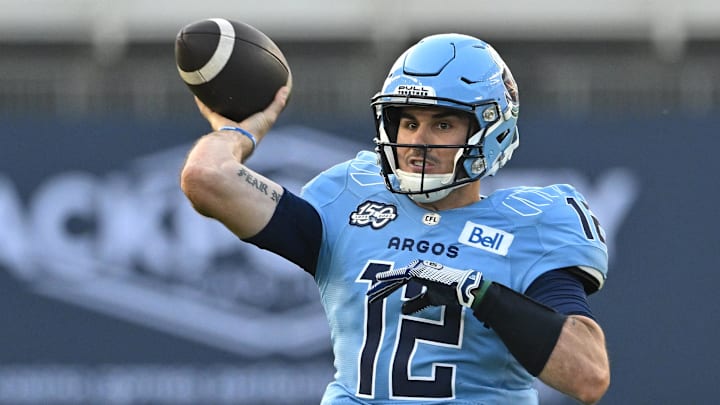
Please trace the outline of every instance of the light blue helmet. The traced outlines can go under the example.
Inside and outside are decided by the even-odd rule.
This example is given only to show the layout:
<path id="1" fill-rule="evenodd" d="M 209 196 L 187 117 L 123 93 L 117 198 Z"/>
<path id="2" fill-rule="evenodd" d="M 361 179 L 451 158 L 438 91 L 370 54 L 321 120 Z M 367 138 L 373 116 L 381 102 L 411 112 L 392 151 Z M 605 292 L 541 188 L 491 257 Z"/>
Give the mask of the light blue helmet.
<path id="1" fill-rule="evenodd" d="M 371 103 L 375 114 L 377 135 L 375 139 L 376 149 L 387 187 L 391 192 L 407 194 L 417 202 L 433 202 L 445 197 L 453 189 L 486 176 L 494 175 L 511 157 L 519 142 L 517 123 L 519 108 L 518 89 L 510 70 L 495 50 L 487 43 L 471 36 L 456 34 L 441 34 L 426 37 L 403 53 L 393 65 L 380 93 L 374 96 Z M 444 107 L 468 113 L 475 121 L 464 145 L 453 145 L 457 150 L 454 173 L 444 175 L 422 174 L 418 177 L 399 171 L 396 157 L 398 121 L 398 107 L 423 106 Z M 439 146 L 419 145 L 426 150 Z"/>

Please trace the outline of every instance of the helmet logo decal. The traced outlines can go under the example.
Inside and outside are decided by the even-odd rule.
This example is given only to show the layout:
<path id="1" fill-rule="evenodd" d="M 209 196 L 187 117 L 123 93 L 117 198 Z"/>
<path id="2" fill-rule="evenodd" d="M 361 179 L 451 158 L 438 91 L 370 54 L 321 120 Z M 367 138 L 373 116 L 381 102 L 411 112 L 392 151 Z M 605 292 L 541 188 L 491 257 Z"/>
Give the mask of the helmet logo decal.
<path id="1" fill-rule="evenodd" d="M 406 96 L 421 97 L 435 97 L 436 93 L 434 88 L 429 86 L 413 85 L 399 85 L 395 90 L 395 94 Z"/>

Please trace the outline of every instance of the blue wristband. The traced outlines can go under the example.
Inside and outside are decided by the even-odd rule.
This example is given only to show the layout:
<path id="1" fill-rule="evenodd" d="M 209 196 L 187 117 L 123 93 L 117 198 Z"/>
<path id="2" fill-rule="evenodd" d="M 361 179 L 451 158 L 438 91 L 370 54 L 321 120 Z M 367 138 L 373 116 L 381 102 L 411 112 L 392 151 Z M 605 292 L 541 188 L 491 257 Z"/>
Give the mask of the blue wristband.
<path id="1" fill-rule="evenodd" d="M 253 149 L 249 152 L 252 153 L 256 147 L 257 143 L 255 136 L 253 134 L 242 128 L 233 126 L 224 126 L 218 129 L 221 130 L 229 130 L 238 132 L 243 135 L 247 137 L 252 143 Z"/>

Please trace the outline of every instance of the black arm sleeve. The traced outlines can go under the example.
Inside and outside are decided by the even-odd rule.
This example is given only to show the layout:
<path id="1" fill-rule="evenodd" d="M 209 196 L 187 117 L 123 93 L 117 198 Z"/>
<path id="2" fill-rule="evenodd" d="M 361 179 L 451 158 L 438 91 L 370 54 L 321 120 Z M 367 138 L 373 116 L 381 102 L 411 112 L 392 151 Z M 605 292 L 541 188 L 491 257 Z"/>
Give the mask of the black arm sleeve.
<path id="1" fill-rule="evenodd" d="M 472 307 L 474 316 L 495 332 L 518 362 L 533 376 L 539 375 L 547 362 L 556 344 L 562 330 L 566 317 L 553 309 L 507 287 L 494 282 L 483 281 L 489 285 L 478 288 L 483 292 L 476 291 L 476 300 Z"/>
<path id="2" fill-rule="evenodd" d="M 472 305 L 475 317 L 494 330 L 519 363 L 523 365 L 530 374 L 536 376 L 542 371 L 554 348 L 567 316 L 571 314 L 580 314 L 592 318 L 582 280 L 576 274 L 577 267 L 551 271 L 543 274 L 534 281 L 523 295 L 503 285 L 487 281 L 488 285 L 476 292 L 477 302 Z"/>
<path id="3" fill-rule="evenodd" d="M 312 205 L 284 188 L 284 192 L 269 223 L 257 234 L 244 240 L 261 248 L 277 254 L 296 264 L 314 276 L 322 237 L 322 222 L 320 216 Z"/>

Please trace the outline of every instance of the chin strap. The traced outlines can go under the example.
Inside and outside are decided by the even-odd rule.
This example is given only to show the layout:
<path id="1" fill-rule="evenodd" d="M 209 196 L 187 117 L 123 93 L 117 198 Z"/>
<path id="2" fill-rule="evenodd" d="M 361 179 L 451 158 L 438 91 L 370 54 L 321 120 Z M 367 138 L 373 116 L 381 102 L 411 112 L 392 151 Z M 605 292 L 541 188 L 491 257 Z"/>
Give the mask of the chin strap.
<path id="1" fill-rule="evenodd" d="M 396 173 L 399 183 L 400 190 L 407 192 L 412 192 L 427 189 L 433 189 L 447 185 L 454 177 L 454 173 L 444 174 L 424 174 L 407 172 L 396 168 Z M 412 200 L 421 203 L 432 203 L 446 197 L 456 186 L 425 193 L 407 194 Z"/>

